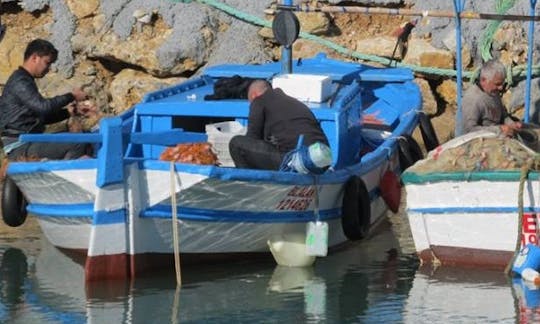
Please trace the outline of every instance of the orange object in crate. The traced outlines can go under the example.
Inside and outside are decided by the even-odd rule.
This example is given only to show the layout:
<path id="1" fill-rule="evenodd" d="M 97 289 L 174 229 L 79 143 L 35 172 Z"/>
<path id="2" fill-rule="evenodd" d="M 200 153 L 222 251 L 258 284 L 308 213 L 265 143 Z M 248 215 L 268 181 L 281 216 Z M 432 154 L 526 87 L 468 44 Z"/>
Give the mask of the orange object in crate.
<path id="1" fill-rule="evenodd" d="M 184 163 L 190 163 L 206 165 L 216 165 L 218 160 L 216 155 L 211 148 L 211 143 L 197 143 L 179 144 L 173 147 L 170 147 L 164 150 L 160 156 L 160 160 L 168 161 L 172 161 Z"/>

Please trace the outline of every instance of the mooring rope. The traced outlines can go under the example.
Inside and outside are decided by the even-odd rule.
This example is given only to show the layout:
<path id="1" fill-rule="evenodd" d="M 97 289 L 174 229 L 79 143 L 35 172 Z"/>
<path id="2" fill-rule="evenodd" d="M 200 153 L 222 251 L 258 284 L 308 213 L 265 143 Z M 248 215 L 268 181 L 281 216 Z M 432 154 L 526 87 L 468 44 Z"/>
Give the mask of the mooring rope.
<path id="1" fill-rule="evenodd" d="M 480 45 L 482 59 L 485 61 L 492 59 L 491 50 L 492 45 L 494 36 L 496 32 L 499 28 L 503 20 L 496 20 L 489 22 L 483 34 Z M 497 14 L 504 14 L 516 4 L 516 0 L 498 0 L 496 6 L 496 10 Z"/>
<path id="2" fill-rule="evenodd" d="M 386 66 L 392 63 L 391 59 L 375 55 L 365 54 L 352 50 L 320 37 L 304 32 L 300 32 L 298 37 L 306 39 L 333 50 L 346 57 L 350 57 L 355 59 L 377 63 Z M 272 22 L 249 14 L 215 0 L 168 0 L 177 3 L 187 3 L 196 2 L 213 7 L 230 15 L 246 22 L 263 27 L 272 28 Z M 408 68 L 417 73 L 429 75 L 434 75 L 446 77 L 457 77 L 457 71 L 453 69 L 447 69 L 421 66 L 399 62 L 393 65 L 397 67 Z M 469 13 L 463 12 L 464 18 L 477 19 L 502 19 L 503 15 L 481 14 Z M 520 65 L 512 68 L 510 78 L 525 78 L 527 71 L 527 65 Z M 504 15 L 504 19 L 515 20 L 530 20 L 531 18 L 527 16 L 511 15 Z M 536 65 L 532 67 L 532 76 L 540 76 L 540 65 Z M 464 71 L 462 77 L 470 80 L 474 75 L 476 71 Z M 422 16 L 426 16 L 426 12 L 423 12 Z M 510 2 L 516 0 L 506 0 Z M 362 13 L 360 9 L 357 13 Z M 432 11 L 430 15 L 435 15 Z M 535 19 L 540 19 L 540 17 L 535 17 Z M 390 11 L 385 14 L 391 14 Z M 372 13 L 374 8 L 371 8 Z M 403 13 L 403 8 L 400 12 Z"/>
<path id="3" fill-rule="evenodd" d="M 527 164 L 522 166 L 521 168 L 519 184 L 518 197 L 518 222 L 516 243 L 515 245 L 513 257 L 511 259 L 504 270 L 505 274 L 510 275 L 512 267 L 518 254 L 521 249 L 521 238 L 523 222 L 523 210 L 524 208 L 523 203 L 524 185 L 528 177 L 529 172 L 533 164 L 531 159 Z"/>
<path id="4" fill-rule="evenodd" d="M 511 273 L 511 269 L 519 252 L 521 249 L 521 236 L 523 229 L 523 224 L 524 204 L 523 200 L 525 182 L 527 181 L 530 170 L 538 170 L 540 166 L 540 154 L 536 154 L 534 158 L 528 160 L 527 164 L 526 164 L 521 167 L 519 187 L 518 194 L 518 223 L 516 243 L 513 256 L 510 261 L 507 265 L 504 272 L 508 275 Z M 537 237 L 538 239 L 538 226 L 537 217 L 535 216 L 536 229 Z"/>
<path id="5" fill-rule="evenodd" d="M 171 201 L 172 223 L 173 245 L 176 277 L 177 286 L 181 286 L 181 277 L 180 258 L 179 243 L 178 220 L 177 210 L 176 193 L 176 181 L 175 162 L 171 160 L 170 167 L 170 185 Z"/>

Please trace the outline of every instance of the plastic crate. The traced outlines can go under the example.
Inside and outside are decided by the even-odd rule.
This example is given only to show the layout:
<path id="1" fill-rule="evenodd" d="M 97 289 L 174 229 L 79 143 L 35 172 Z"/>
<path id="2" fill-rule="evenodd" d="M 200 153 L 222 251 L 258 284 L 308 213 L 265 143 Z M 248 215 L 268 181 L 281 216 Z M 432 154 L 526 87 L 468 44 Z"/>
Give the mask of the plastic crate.
<path id="1" fill-rule="evenodd" d="M 212 147 L 218 158 L 218 162 L 223 166 L 235 166 L 229 152 L 229 143 L 232 137 L 239 135 L 245 135 L 248 129 L 238 122 L 236 121 L 226 121 L 228 122 L 223 122 L 206 125 L 205 129 L 208 138 L 208 142 L 212 144 Z"/>

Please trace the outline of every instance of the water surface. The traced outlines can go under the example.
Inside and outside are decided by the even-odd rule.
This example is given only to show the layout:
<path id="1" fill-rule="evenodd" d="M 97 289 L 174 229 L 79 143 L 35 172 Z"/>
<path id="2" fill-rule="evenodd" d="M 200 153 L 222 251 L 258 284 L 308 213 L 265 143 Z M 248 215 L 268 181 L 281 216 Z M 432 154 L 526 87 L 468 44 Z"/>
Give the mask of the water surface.
<path id="1" fill-rule="evenodd" d="M 14 323 L 286 323 L 508 323 L 540 321 L 540 291 L 525 285 L 520 280 L 511 280 L 501 272 L 469 269 L 420 267 L 416 257 L 405 253 L 391 230 L 386 228 L 367 241 L 357 242 L 325 258 L 318 259 L 312 268 L 291 268 L 276 266 L 272 260 L 247 260 L 235 263 L 181 268 L 183 286 L 177 290 L 173 272 L 155 274 L 127 283 L 120 282 L 85 285 L 83 266 L 68 257 L 49 244 L 36 226 L 29 226 L 19 234 L 5 233 L 0 237 L 0 322 Z"/>

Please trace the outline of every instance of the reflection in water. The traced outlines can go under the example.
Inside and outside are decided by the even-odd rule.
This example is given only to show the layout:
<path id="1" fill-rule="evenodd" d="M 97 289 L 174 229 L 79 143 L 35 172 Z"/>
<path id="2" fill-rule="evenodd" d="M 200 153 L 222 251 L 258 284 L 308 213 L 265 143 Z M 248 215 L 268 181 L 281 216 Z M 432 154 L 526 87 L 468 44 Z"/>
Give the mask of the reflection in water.
<path id="1" fill-rule="evenodd" d="M 26 255 L 18 248 L 9 248 L 1 253 L 0 274 L 0 323 L 12 317 L 17 310 L 18 306 L 24 302 L 24 285 L 27 275 L 27 271 L 28 267 Z"/>
<path id="2" fill-rule="evenodd" d="M 277 266 L 271 261 L 247 261 L 209 267 L 194 266 L 182 268 L 183 286 L 177 291 L 175 284 L 175 275 L 172 271 L 138 279 L 128 284 L 121 281 L 95 283 L 84 286 L 84 267 L 45 242 L 39 253 L 12 248 L 1 248 L 8 244 L 0 242 L 0 322 L 81 323 L 89 322 L 100 323 L 227 323 L 280 322 L 317 323 L 368 323 L 391 322 L 418 323 L 447 322 L 537 322 L 540 318 L 540 289 L 526 285 L 520 280 L 509 280 L 503 273 L 470 269 L 419 267 L 415 257 L 399 255 L 396 243 L 389 230 L 367 241 L 353 244 L 325 258 L 319 258 L 313 267 L 295 268 Z"/>

